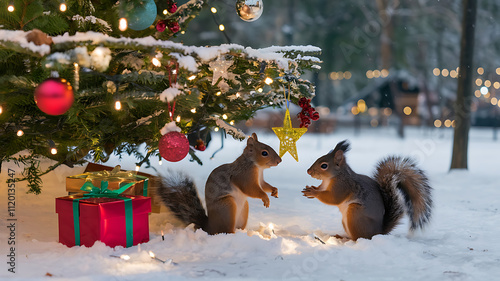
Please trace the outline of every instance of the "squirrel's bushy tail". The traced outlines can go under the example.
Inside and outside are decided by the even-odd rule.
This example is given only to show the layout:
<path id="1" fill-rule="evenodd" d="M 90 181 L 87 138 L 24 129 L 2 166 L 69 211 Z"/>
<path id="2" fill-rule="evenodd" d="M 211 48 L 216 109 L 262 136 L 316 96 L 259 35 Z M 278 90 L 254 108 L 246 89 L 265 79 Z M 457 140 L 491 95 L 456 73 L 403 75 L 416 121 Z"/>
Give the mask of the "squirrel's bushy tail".
<path id="1" fill-rule="evenodd" d="M 392 156 L 382 160 L 378 163 L 375 175 L 375 179 L 379 184 L 381 188 L 385 206 L 384 227 L 384 233 L 389 233 L 396 225 L 406 211 L 410 219 L 410 230 L 413 231 L 418 228 L 423 228 L 425 224 L 429 222 L 431 216 L 432 202 L 431 194 L 432 188 L 429 186 L 428 179 L 423 171 L 416 167 L 415 161 L 410 158 L 404 158 Z"/>
<path id="2" fill-rule="evenodd" d="M 160 182 L 156 191 L 157 196 L 159 196 L 164 204 L 168 207 L 177 218 L 187 225 L 193 223 L 197 229 L 200 228 L 205 230 L 208 220 L 208 218 L 203 207 L 197 191 L 196 185 L 190 177 L 179 172 L 169 172 L 169 175 L 161 175 Z"/>

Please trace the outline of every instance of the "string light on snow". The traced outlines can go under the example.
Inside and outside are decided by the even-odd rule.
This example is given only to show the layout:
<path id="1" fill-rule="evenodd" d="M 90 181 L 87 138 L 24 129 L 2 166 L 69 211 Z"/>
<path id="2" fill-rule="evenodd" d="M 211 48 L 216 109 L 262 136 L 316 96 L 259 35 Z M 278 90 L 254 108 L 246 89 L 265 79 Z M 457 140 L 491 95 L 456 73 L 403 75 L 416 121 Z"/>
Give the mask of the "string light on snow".
<path id="1" fill-rule="evenodd" d="M 160 262 L 164 263 L 167 261 L 164 261 L 156 257 L 156 255 L 151 251 L 149 251 L 149 256 L 150 254 L 151 258 Z"/>
<path id="2" fill-rule="evenodd" d="M 65 3 L 61 3 L 59 8 L 61 12 L 65 12 L 67 9 L 67 5 Z"/>
<path id="3" fill-rule="evenodd" d="M 110 255 L 110 257 L 118 258 L 126 261 L 130 260 L 130 256 L 124 254 L 124 255 L 117 256 L 115 255 Z"/>
<path id="4" fill-rule="evenodd" d="M 220 131 L 219 130 L 219 127 L 215 127 L 214 130 L 216 132 Z"/>
<path id="5" fill-rule="evenodd" d="M 119 30 L 122 31 L 126 31 L 128 27 L 128 23 L 126 18 L 120 18 L 119 21 Z"/>
<path id="6" fill-rule="evenodd" d="M 139 171 L 140 170 L 140 166 L 138 165 L 136 165 L 135 170 L 135 171 Z"/>

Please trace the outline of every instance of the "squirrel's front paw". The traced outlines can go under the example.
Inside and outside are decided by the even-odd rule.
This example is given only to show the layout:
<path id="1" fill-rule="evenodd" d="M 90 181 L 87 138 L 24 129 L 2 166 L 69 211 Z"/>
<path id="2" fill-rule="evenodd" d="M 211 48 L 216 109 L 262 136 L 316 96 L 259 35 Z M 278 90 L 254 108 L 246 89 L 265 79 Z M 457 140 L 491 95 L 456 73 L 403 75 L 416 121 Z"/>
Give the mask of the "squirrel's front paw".
<path id="1" fill-rule="evenodd" d="M 304 196 L 308 198 L 315 198 L 318 192 L 316 187 L 312 186 L 305 186 L 307 187 L 302 190 L 303 196 Z"/>
<path id="2" fill-rule="evenodd" d="M 264 204 L 264 205 L 267 209 L 270 205 L 270 200 L 268 196 L 266 194 L 266 197 L 262 198 L 262 200 Z"/>
<path id="3" fill-rule="evenodd" d="M 273 188 L 271 193 L 271 197 L 272 195 L 273 197 L 278 198 L 278 189 L 274 187 Z"/>

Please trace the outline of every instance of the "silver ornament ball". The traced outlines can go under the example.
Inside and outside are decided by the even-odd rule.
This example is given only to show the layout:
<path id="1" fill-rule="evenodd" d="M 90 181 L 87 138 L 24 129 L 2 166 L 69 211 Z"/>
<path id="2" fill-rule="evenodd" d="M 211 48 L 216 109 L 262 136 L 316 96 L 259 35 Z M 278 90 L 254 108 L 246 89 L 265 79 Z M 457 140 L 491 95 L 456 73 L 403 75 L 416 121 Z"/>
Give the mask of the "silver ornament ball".
<path id="1" fill-rule="evenodd" d="M 263 1 L 261 0 L 237 0 L 236 3 L 236 9 L 237 13 L 241 19 L 245 21 L 250 22 L 257 20 L 262 15 L 263 9 Z"/>

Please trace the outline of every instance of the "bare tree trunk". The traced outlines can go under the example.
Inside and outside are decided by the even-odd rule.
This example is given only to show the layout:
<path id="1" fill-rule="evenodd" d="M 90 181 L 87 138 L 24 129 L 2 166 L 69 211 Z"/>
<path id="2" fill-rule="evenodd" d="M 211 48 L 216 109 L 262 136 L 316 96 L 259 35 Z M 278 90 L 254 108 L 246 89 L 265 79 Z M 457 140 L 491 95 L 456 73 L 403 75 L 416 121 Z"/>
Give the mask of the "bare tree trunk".
<path id="1" fill-rule="evenodd" d="M 381 68 L 389 70 L 392 65 L 392 56 L 393 52 L 392 48 L 393 30 L 393 22 L 392 15 L 388 14 L 389 9 L 389 5 L 391 5 L 390 0 L 377 0 L 377 4 L 380 20 L 381 18 L 381 31 L 380 44 L 381 64 Z M 395 9 L 397 5 L 393 3 L 393 7 L 390 9 Z M 396 3 L 399 1 L 393 1 Z"/>
<path id="2" fill-rule="evenodd" d="M 459 77 L 458 82 L 457 97 L 455 107 L 455 117 L 456 126 L 454 132 L 453 148 L 451 165 L 451 169 L 467 169 L 468 155 L 468 146 L 470 123 L 470 117 L 472 93 L 472 79 L 473 71 L 472 67 L 474 44 L 474 38 L 476 18 L 477 0 L 463 0 L 463 8 L 462 28 Z"/>

